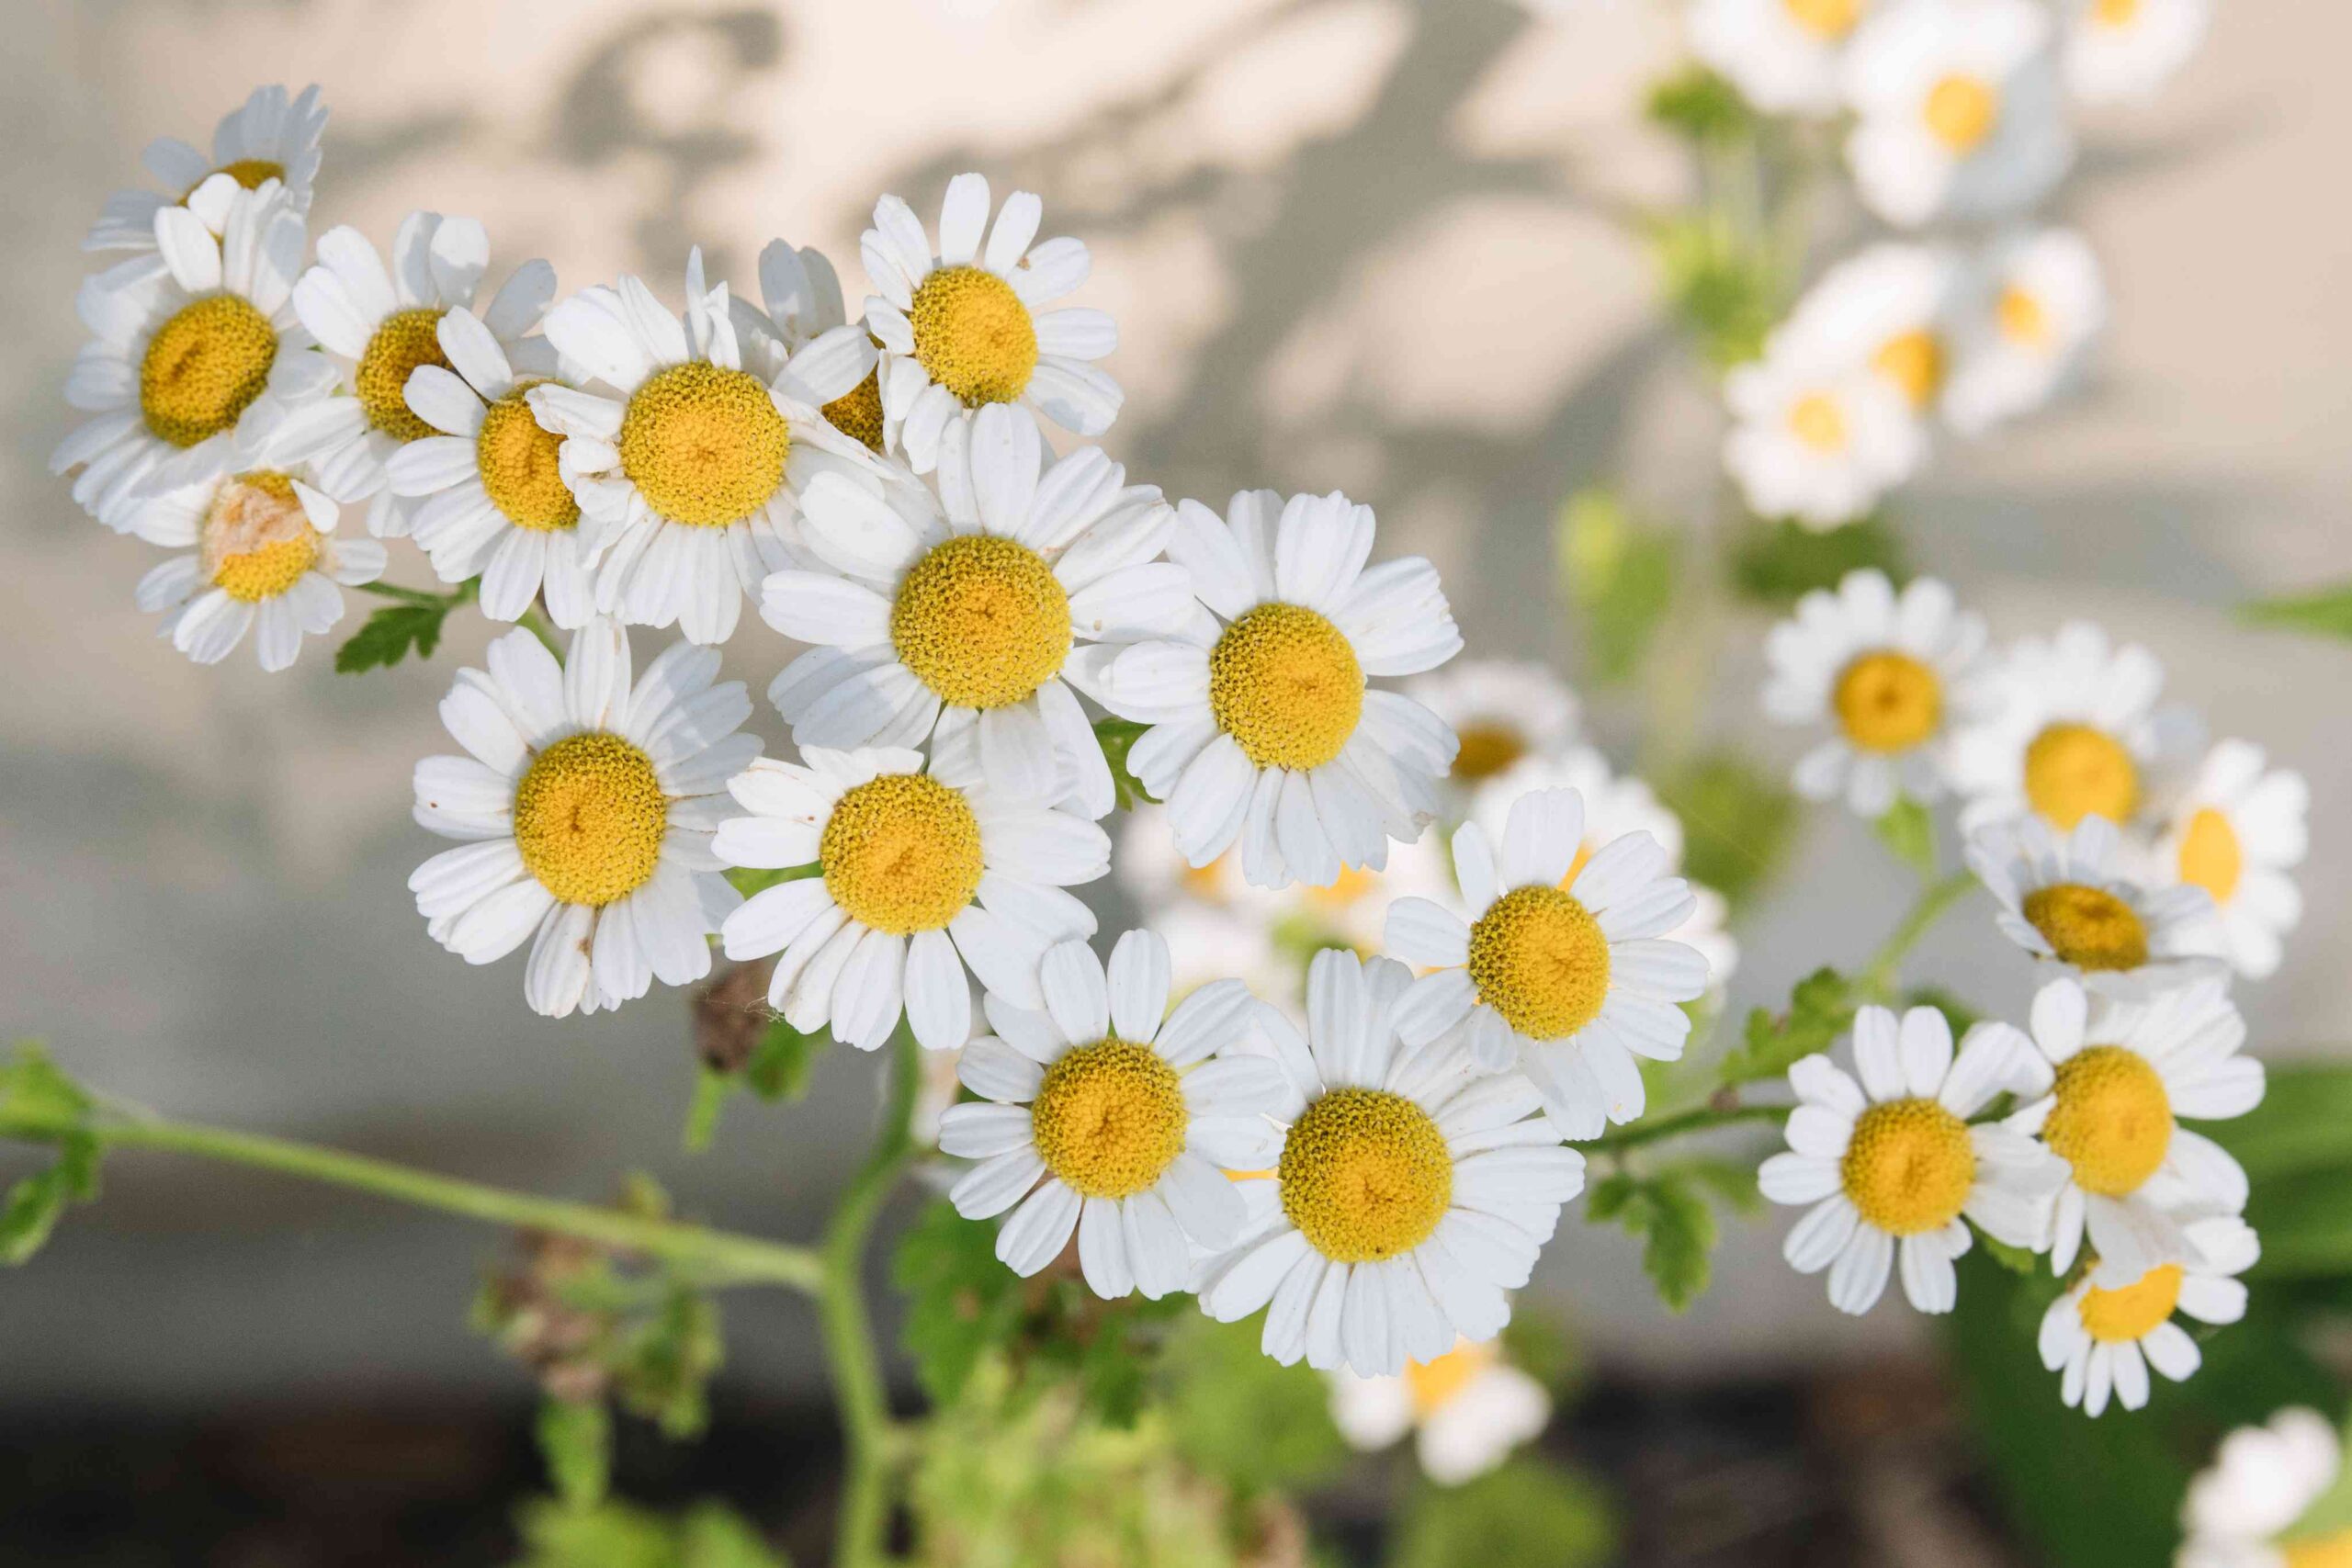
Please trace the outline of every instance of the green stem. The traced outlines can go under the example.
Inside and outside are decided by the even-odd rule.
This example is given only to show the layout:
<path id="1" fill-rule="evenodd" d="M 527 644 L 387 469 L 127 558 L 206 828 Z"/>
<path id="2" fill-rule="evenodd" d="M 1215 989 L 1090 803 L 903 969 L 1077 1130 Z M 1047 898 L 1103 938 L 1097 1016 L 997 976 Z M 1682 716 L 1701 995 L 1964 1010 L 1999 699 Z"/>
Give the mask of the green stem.
<path id="1" fill-rule="evenodd" d="M 446 594 L 407 588 L 381 581 L 372 581 L 352 585 L 363 592 L 413 605 L 433 607 L 458 603 L 463 594 Z"/>
<path id="2" fill-rule="evenodd" d="M 835 1207 L 822 1243 L 823 1280 L 818 1303 L 844 1441 L 845 1474 L 836 1529 L 835 1568 L 874 1568 L 888 1562 L 891 1471 L 900 1443 L 888 1411 L 887 1393 L 863 1286 L 863 1267 L 868 1240 L 881 1207 L 914 1151 L 910 1122 L 920 1072 L 912 1033 L 903 1023 L 893 1037 L 889 1089 L 874 1145 Z"/>
<path id="3" fill-rule="evenodd" d="M 1614 1154 L 1666 1139 L 1747 1122 L 1784 1122 L 1790 1113 L 1791 1107 L 1750 1104 L 1719 1108 L 1708 1106 L 1651 1121 L 1641 1122 L 1599 1138 L 1570 1145 L 1588 1154 Z"/>
<path id="4" fill-rule="evenodd" d="M 1862 971 L 1856 988 L 1864 998 L 1883 1002 L 1891 997 L 1902 960 L 1934 924 L 1977 884 L 1973 873 L 1963 868 L 1925 886 L 1914 905 Z"/>

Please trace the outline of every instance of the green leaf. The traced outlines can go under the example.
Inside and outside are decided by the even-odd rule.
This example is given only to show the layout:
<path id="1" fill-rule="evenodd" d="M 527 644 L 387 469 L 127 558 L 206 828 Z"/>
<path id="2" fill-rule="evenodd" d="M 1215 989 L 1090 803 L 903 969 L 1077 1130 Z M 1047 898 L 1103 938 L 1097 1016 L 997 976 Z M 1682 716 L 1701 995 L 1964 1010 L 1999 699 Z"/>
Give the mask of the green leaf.
<path id="1" fill-rule="evenodd" d="M 790 1568 L 785 1554 L 769 1546 L 755 1528 L 724 1504 L 707 1501 L 690 1509 L 679 1522 L 677 1538 L 680 1568 Z"/>
<path id="2" fill-rule="evenodd" d="M 1142 723 L 1109 716 L 1096 721 L 1093 728 L 1114 783 L 1116 808 L 1128 810 L 1140 803 L 1156 803 L 1133 774 L 1127 760 L 1134 745 L 1150 727 Z"/>
<path id="3" fill-rule="evenodd" d="M 1589 489 L 1568 499 L 1555 526 L 1555 546 L 1565 599 L 1583 618 L 1587 657 L 1595 677 L 1604 683 L 1625 682 L 1637 671 L 1671 601 L 1679 544 L 1674 534 L 1637 524 L 1611 491 Z"/>
<path id="4" fill-rule="evenodd" d="M 1611 1506 L 1601 1488 L 1579 1473 L 1525 1455 L 1458 1487 L 1419 1486 L 1414 1492 L 1387 1559 L 1388 1568 L 1498 1568 L 1501 1565 L 1540 1565 L 1544 1568 L 1585 1568 L 1610 1561 L 1615 1555 L 1617 1530 Z"/>
<path id="5" fill-rule="evenodd" d="M 1731 578 L 1738 592 L 1753 602 L 1777 608 L 1787 609 L 1808 592 L 1834 589 L 1849 572 L 1868 568 L 1879 569 L 1899 588 L 1910 576 L 1900 537 L 1883 516 L 1875 514 L 1823 533 L 1792 521 L 1752 521 L 1735 546 Z"/>
<path id="6" fill-rule="evenodd" d="M 1694 64 L 1653 85 L 1645 108 L 1649 119 L 1661 127 L 1701 145 L 1732 145 L 1755 136 L 1758 120 L 1747 100 L 1728 80 L 1703 66 Z"/>
<path id="7" fill-rule="evenodd" d="M 1329 1391 L 1322 1376 L 1302 1364 L 1282 1366 L 1262 1354 L 1258 1323 L 1220 1324 L 1194 1312 L 1170 1334 L 1155 1373 L 1161 1393 L 1158 1409 L 1178 1453 L 1193 1466 L 1247 1495 L 1309 1489 L 1329 1479 L 1346 1464 L 1350 1451 L 1331 1418 Z"/>
<path id="8" fill-rule="evenodd" d="M 925 1393 L 936 1404 L 953 1404 L 963 1392 L 985 1353 L 1010 1341 L 1021 1320 L 1020 1280 L 994 1257 L 995 1227 L 965 1220 L 944 1200 L 931 1204 L 910 1228 L 895 1251 L 893 1282 L 909 1296 L 901 1339 Z"/>
<path id="9" fill-rule="evenodd" d="M 55 1065 L 40 1042 L 17 1042 L 12 1058 L 0 1068 L 0 1134 L 39 1136 L 85 1125 L 94 1104 L 88 1095 Z"/>
<path id="10" fill-rule="evenodd" d="M 1684 1312 L 1706 1289 L 1711 1278 L 1713 1251 L 1718 1237 L 1716 1221 L 1694 1180 L 1684 1171 L 1663 1171 L 1644 1177 L 1620 1171 L 1593 1187 L 1588 1199 L 1587 1217 L 1594 1222 L 1614 1223 L 1644 1241 L 1643 1264 L 1670 1311 Z"/>
<path id="11" fill-rule="evenodd" d="M 2321 1170 L 2352 1168 L 2352 1066 L 2276 1063 L 2269 1067 L 2267 1090 L 2261 1102 L 2245 1115 L 2203 1129 L 2240 1161 L 2256 1188 L 2284 1177 Z"/>
<path id="12" fill-rule="evenodd" d="M 724 874 L 730 885 L 747 899 L 760 892 L 777 886 L 820 875 L 823 868 L 820 863 L 812 862 L 799 866 L 778 869 L 728 868 Z"/>
<path id="13" fill-rule="evenodd" d="M 537 1439 L 555 1493 L 570 1507 L 591 1507 L 605 1499 L 609 1480 L 612 1434 L 609 1414 L 601 1401 L 548 1398 L 542 1403 L 536 1427 Z"/>
<path id="14" fill-rule="evenodd" d="M 1779 868 L 1791 847 L 1801 817 L 1795 797 L 1776 775 L 1763 773 L 1735 755 L 1716 751 L 1701 757 L 1658 783 L 1660 798 L 1681 818 L 1685 834 L 1683 874 L 1695 883 L 1718 890 L 1735 909 L 1758 892 Z"/>
<path id="15" fill-rule="evenodd" d="M 1766 339 L 1781 317 L 1786 282 L 1777 257 L 1737 224 L 1720 214 L 1699 212 L 1659 219 L 1650 224 L 1648 236 L 1663 294 L 1673 313 L 1693 335 L 1703 356 L 1716 368 L 1725 368 L 1760 357 Z"/>
<path id="16" fill-rule="evenodd" d="M 1891 853 L 1923 879 L 1933 878 L 1937 865 L 1937 846 L 1933 816 L 1924 805 L 1905 795 L 1873 823 L 1876 833 Z"/>
<path id="17" fill-rule="evenodd" d="M 2342 638 L 2352 638 L 2352 582 L 2308 595 L 2254 602 L 2242 607 L 2241 617 L 2248 623 Z"/>
<path id="18" fill-rule="evenodd" d="M 338 649 L 334 665 L 337 672 L 348 673 L 396 665 L 413 650 L 420 660 L 429 657 L 438 645 L 447 615 L 457 603 L 456 599 L 429 605 L 400 604 L 380 607 L 371 614 L 357 631 Z"/>
<path id="19" fill-rule="evenodd" d="M 0 1263 L 15 1266 L 28 1262 L 46 1242 L 72 1199 L 70 1184 L 58 1168 L 52 1168 L 17 1181 L 0 1203 Z"/>
<path id="20" fill-rule="evenodd" d="M 752 1090 L 769 1102 L 797 1102 L 807 1095 L 815 1065 L 832 1042 L 830 1032 L 802 1033 L 779 1017 L 770 1022 L 744 1071 L 743 1077 Z"/>
<path id="21" fill-rule="evenodd" d="M 1721 1080 L 1726 1087 L 1781 1076 L 1798 1060 L 1826 1049 L 1850 1026 L 1858 1003 L 1850 983 L 1836 970 L 1824 967 L 1797 984 L 1788 1011 L 1777 1017 L 1760 1006 L 1749 1011 L 1742 1046 L 1727 1055 L 1721 1066 Z"/>

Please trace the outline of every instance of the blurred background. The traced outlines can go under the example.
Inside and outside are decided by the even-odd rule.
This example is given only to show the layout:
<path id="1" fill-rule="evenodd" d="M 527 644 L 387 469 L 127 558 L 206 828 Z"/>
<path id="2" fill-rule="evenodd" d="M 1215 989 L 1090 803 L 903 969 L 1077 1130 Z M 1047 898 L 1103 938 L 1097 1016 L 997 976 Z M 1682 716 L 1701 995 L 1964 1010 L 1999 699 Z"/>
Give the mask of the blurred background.
<path id="1" fill-rule="evenodd" d="M 1344 491 L 1378 509 L 1385 547 L 1436 561 L 1475 656 L 1547 659 L 1576 678 L 1578 640 L 1553 593 L 1552 522 L 1566 494 L 1606 478 L 1655 514 L 1700 512 L 1717 487 L 1720 415 L 1702 371 L 1658 309 L 1654 266 L 1626 214 L 1677 196 L 1686 159 L 1640 115 L 1644 89 L 1679 52 L 1673 6 L 1621 0 L 1523 8 L 1497 0 L 864 0 L 854 5 L 11 0 L 4 88 L 0 528 L 0 1031 L 42 1037 L 85 1081 L 189 1118 L 264 1128 L 532 1190 L 593 1199 L 638 1167 L 712 1223 L 791 1238 L 811 1235 L 871 1116 L 874 1064 L 832 1052 L 802 1108 L 736 1107 L 709 1155 L 678 1152 L 692 1075 L 686 1000 L 665 993 L 613 1016 L 550 1023 L 521 1007 L 515 964 L 468 970 L 429 942 L 402 884 L 437 843 L 408 821 L 413 761 L 446 747 L 434 703 L 488 631 L 462 615 L 432 664 L 345 679 L 315 644 L 290 675 L 189 665 L 130 604 L 149 551 L 80 515 L 43 461 L 63 430 L 82 231 L 156 134 L 198 141 L 256 82 L 322 83 L 334 113 L 312 230 L 350 221 L 381 241 L 416 206 L 485 219 L 494 268 L 546 254 L 570 288 L 635 270 L 670 299 L 690 243 L 740 282 L 771 236 L 824 247 L 858 291 L 855 237 L 882 190 L 930 212 L 957 170 L 1044 194 L 1048 226 L 1093 246 L 1090 303 L 1117 317 L 1125 411 L 1105 443 L 1136 479 L 1216 502 L 1241 486 Z M 2257 1051 L 2276 1060 L 2345 1049 L 2352 840 L 2335 828 L 2352 773 L 2339 715 L 2352 649 L 2235 625 L 2239 604 L 2351 574 L 2352 229 L 2341 209 L 2352 11 L 2240 6 L 2154 107 L 2095 114 L 2057 217 L 2085 229 L 2107 265 L 2113 323 L 2086 392 L 1982 446 L 1947 450 L 1903 503 L 1910 552 L 2012 637 L 2085 614 L 2160 654 L 2176 694 L 2312 780 L 2310 908 L 2278 978 L 2244 994 Z M 0 1281 L 0 1538 L 49 1543 L 23 1561 L 300 1562 L 496 1559 L 503 1499 L 529 1482 L 526 1381 L 468 1327 L 463 1305 L 500 1246 L 486 1231 L 229 1169 L 126 1155 L 34 1267 Z M 1907 1312 L 1847 1321 L 1779 1262 L 1780 1221 L 1733 1228 L 1712 1291 L 1684 1317 L 1663 1313 L 1622 1234 L 1567 1224 L 1532 1294 L 1576 1338 L 1599 1392 L 1571 1425 L 1599 1465 L 1703 1524 L 1711 1499 L 1747 1498 L 1746 1527 L 1634 1543 L 1642 1562 L 1769 1562 L 1774 1540 L 1881 1563 L 2006 1563 Z M 810 1315 L 796 1299 L 732 1297 L 718 1429 L 692 1484 L 738 1492 L 772 1516 L 820 1487 L 831 1446 Z M 1742 911 L 1735 1010 L 1783 998 L 1833 931 L 1882 931 L 1910 893 L 1863 823 L 1816 813 L 1785 876 Z M 1763 610 L 1744 611 L 1711 682 L 1706 729 L 1781 767 L 1795 751 L 1756 714 Z M 2019 1005 L 2028 982 L 1987 922 L 1962 922 L 1929 947 L 1920 972 Z M 1588 694 L 1588 722 L 1623 763 L 1644 718 L 1638 701 Z M 789 649 L 748 618 L 729 669 L 761 690 Z M 684 1458 L 641 1458 L 650 1486 L 670 1484 Z M 423 584 L 423 561 L 397 551 L 393 579 Z"/>

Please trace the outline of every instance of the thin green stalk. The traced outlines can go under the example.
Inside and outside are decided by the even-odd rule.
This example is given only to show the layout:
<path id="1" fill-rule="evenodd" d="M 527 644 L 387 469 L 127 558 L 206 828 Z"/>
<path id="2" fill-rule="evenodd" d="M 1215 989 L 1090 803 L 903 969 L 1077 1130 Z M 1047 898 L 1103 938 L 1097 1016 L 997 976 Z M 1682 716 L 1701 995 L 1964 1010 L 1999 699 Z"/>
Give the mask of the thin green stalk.
<path id="1" fill-rule="evenodd" d="M 532 632 L 546 648 L 560 660 L 565 655 L 565 650 L 559 641 L 556 634 L 536 604 L 525 609 L 517 623 Z"/>
<path id="2" fill-rule="evenodd" d="M 1917 901 L 1872 958 L 1857 981 L 1857 990 L 1867 999 L 1883 1001 L 1891 996 L 1902 961 L 1932 926 L 1977 884 L 1973 873 L 1963 868 L 1925 886 Z"/>
<path id="3" fill-rule="evenodd" d="M 1784 1122 L 1790 1113 L 1791 1107 L 1750 1104 L 1722 1107 L 1708 1106 L 1647 1122 L 1643 1122 L 1572 1146 L 1587 1154 L 1615 1154 L 1666 1139 L 1749 1122 Z"/>
<path id="4" fill-rule="evenodd" d="M 463 596 L 462 592 L 456 594 L 439 593 L 407 588 L 379 581 L 351 585 L 363 592 L 409 604 L 430 607 L 458 603 Z"/>

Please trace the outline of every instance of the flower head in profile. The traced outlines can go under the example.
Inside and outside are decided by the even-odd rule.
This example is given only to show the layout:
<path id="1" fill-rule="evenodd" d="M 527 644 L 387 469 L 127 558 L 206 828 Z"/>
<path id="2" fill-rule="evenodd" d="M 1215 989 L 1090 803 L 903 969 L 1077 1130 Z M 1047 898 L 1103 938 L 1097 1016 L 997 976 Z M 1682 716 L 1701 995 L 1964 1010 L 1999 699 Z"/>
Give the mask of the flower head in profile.
<path id="1" fill-rule="evenodd" d="M 2218 1215 L 2189 1221 L 2183 1229 L 2188 1245 L 2184 1261 L 2158 1264 L 2127 1283 L 2103 1283 L 2105 1269 L 2091 1270 L 2046 1311 L 2038 1337 L 2044 1368 L 2062 1373 L 2061 1396 L 2065 1404 L 2096 1418 L 2112 1400 L 2130 1411 L 2144 1407 L 2150 1396 L 2150 1368 L 2174 1382 L 2186 1382 L 2202 1363 L 2197 1341 L 2175 1321 L 2176 1314 L 2210 1325 L 2234 1324 L 2245 1314 L 2247 1289 L 2235 1276 L 2253 1266 L 2260 1255 L 2256 1235 L 2235 1216 Z"/>
<path id="2" fill-rule="evenodd" d="M 1370 1378 L 1345 1371 L 1329 1374 L 1332 1416 L 1344 1438 L 1354 1448 L 1369 1451 L 1384 1450 L 1412 1434 L 1422 1472 L 1440 1485 L 1459 1485 L 1498 1468 L 1514 1450 L 1540 1436 L 1549 1422 L 1553 1401 L 1542 1383 L 1506 1359 L 1499 1340 L 1474 1341 L 1464 1337 L 1433 1361 L 1409 1361 L 1401 1373 Z"/>
<path id="3" fill-rule="evenodd" d="M 878 357 L 871 339 L 861 331 L 842 331 L 849 323 L 839 276 L 828 258 L 813 247 L 797 247 L 775 239 L 762 249 L 756 266 L 763 299 L 757 307 L 739 294 L 729 295 L 729 305 L 747 368 L 772 383 L 782 381 L 802 402 L 841 382 L 843 365 L 863 365 L 863 374 L 848 391 L 820 400 L 820 412 L 835 428 L 879 455 L 891 448 L 878 388 Z M 796 357 L 813 347 L 820 351 L 793 368 Z"/>
<path id="4" fill-rule="evenodd" d="M 2242 740 L 2224 740 L 2212 748 L 2170 809 L 2147 861 L 2149 885 L 2161 888 L 2177 883 L 2203 888 L 2214 908 L 2211 951 L 2250 979 L 2267 977 L 2279 966 L 2283 937 L 2300 922 L 2302 898 L 2290 874 L 2303 860 L 2308 844 L 2309 786 L 2300 772 L 2270 766 L 2262 749 Z"/>
<path id="5" fill-rule="evenodd" d="M 1025 1010 L 991 995 L 985 1006 L 994 1033 L 968 1045 L 959 1069 L 964 1085 L 986 1102 L 952 1106 L 941 1119 L 941 1151 L 978 1161 L 951 1190 L 950 1199 L 967 1218 L 984 1219 L 1012 1211 L 998 1237 L 997 1257 L 1023 1277 L 1035 1274 L 1060 1255 L 1075 1231 L 1081 1273 L 1095 1294 L 1113 1300 L 1137 1292 L 1154 1301 L 1184 1287 L 1194 1253 L 1231 1246 L 1246 1212 L 1232 1172 L 1261 1169 L 1275 1158 L 1281 1133 L 1271 1118 L 1284 1100 L 1284 1079 L 1256 1035 L 1261 1009 L 1238 980 L 1197 987 L 1170 1010 L 1171 976 L 1168 949 L 1154 933 L 1138 930 L 1121 936 L 1106 966 L 1081 940 L 1062 942 L 1046 953 L 1038 975 L 1045 1008 Z"/>
<path id="6" fill-rule="evenodd" d="M 1730 80 L 1751 104 L 1767 112 L 1827 116 L 1840 107 L 1841 67 L 1846 46 L 1875 0 L 1695 0 L 1687 16 L 1688 41 L 1694 55 Z"/>
<path id="7" fill-rule="evenodd" d="M 1452 1042 L 1408 1049 L 1396 1037 L 1395 1012 L 1412 977 L 1404 964 L 1327 949 L 1311 961 L 1305 1037 L 1269 1008 L 1260 1017 L 1285 1080 L 1283 1144 L 1271 1178 L 1237 1182 L 1247 1211 L 1238 1241 L 1202 1266 L 1197 1287 L 1204 1311 L 1222 1323 L 1266 1311 L 1261 1346 L 1275 1360 L 1374 1376 L 1399 1374 L 1409 1360 L 1434 1361 L 1463 1337 L 1491 1339 L 1510 1321 L 1509 1292 L 1523 1287 L 1563 1204 L 1583 1189 L 1584 1157 L 1558 1145 L 1532 1089 L 1518 1075 L 1479 1076 Z"/>
<path id="8" fill-rule="evenodd" d="M 432 938 L 472 964 L 492 963 L 530 941 L 524 995 L 534 1010 L 552 1018 L 613 1008 L 646 994 L 654 979 L 683 987 L 711 970 L 710 936 L 739 901 L 712 851 L 713 831 L 730 807 L 726 784 L 759 755 L 760 739 L 739 730 L 751 707 L 741 682 L 717 683 L 718 653 L 679 641 L 635 673 L 627 632 L 602 617 L 576 632 L 561 662 L 529 630 L 514 629 L 491 643 L 483 669 L 461 669 L 440 709 L 443 721 L 467 755 L 429 757 L 416 765 L 414 818 L 422 827 L 464 843 L 421 864 L 408 881 Z"/>
<path id="9" fill-rule="evenodd" d="M 1792 1267 L 1809 1275 L 1827 1269 L 1829 1300 L 1840 1312 L 1867 1313 L 1894 1273 L 1914 1308 L 1931 1314 L 1952 1311 L 1958 1291 L 1952 1261 L 1971 1247 L 1971 1224 L 2003 1244 L 2039 1250 L 2045 1243 L 2049 1202 L 2065 1179 L 2065 1167 L 2028 1134 L 2001 1125 L 1970 1123 L 1997 1095 L 2035 1084 L 2040 1064 L 2018 1030 L 1989 1021 L 1973 1027 L 1955 1055 L 1950 1022 L 1939 1009 L 1922 1006 L 1898 1016 L 1887 1008 L 1864 1006 L 1856 1014 L 1852 1041 L 1859 1082 L 1822 1054 L 1797 1062 L 1788 1076 L 1798 1100 L 1785 1131 L 1791 1150 L 1766 1159 L 1758 1174 L 1762 1193 L 1775 1203 L 1811 1205 L 1785 1240 L 1784 1254 Z"/>
<path id="10" fill-rule="evenodd" d="M 1724 395 L 1734 423 L 1724 443 L 1723 462 L 1754 513 L 1764 518 L 1790 518 L 1816 532 L 1835 528 L 1866 515 L 1885 493 L 1913 475 L 1926 457 L 1926 439 L 1904 391 L 1868 365 L 1859 365 L 1824 346 L 1776 332 L 1760 359 L 1736 367 L 1724 378 Z"/>
<path id="11" fill-rule="evenodd" d="M 85 251 L 154 251 L 158 246 L 154 218 L 165 207 L 217 208 L 235 187 L 254 191 L 268 181 L 277 181 L 292 211 L 305 215 L 311 207 L 313 182 L 321 163 L 321 141 L 328 116 L 316 84 L 293 96 L 282 85 L 255 87 L 243 104 L 222 118 L 215 129 L 209 155 L 178 138 L 162 137 L 147 144 L 141 160 L 165 191 L 130 190 L 112 195 L 82 243 Z M 207 224 L 219 231 L 217 217 Z"/>
<path id="12" fill-rule="evenodd" d="M 1451 816 L 1460 818 L 1472 794 L 1526 761 L 1556 756 L 1577 739 L 1580 704 L 1575 693 L 1546 666 L 1534 661 L 1456 660 L 1442 671 L 1409 682 L 1403 690 L 1453 729 L 1460 744 L 1444 784 L 1454 798 Z"/>
<path id="13" fill-rule="evenodd" d="M 1963 317 L 1956 346 L 1957 359 L 1943 408 L 1955 429 L 1980 436 L 2005 422 L 2045 406 L 2075 382 L 2107 319 L 2108 300 L 2098 259 L 2083 235 L 2071 230 L 2045 229 L 2011 234 L 1993 243 L 1980 261 L 1973 307 Z"/>
<path id="14" fill-rule="evenodd" d="M 2199 49 L 2211 21 L 2211 0 L 2067 0 L 2064 51 L 2064 82 L 2074 96 L 2089 102 L 2143 100 L 2153 97 Z"/>
<path id="15" fill-rule="evenodd" d="M 2223 964 L 2212 956 L 2219 940 L 2214 904 L 2203 887 L 2184 884 L 2151 892 L 2120 874 L 2120 835 L 2105 818 L 2086 818 L 2070 834 L 2059 835 L 2037 818 L 1984 829 L 1968 840 L 1967 863 L 1999 902 L 1995 918 L 2001 930 L 2028 953 L 2063 967 L 2092 990 L 2122 998 L 2143 998 L 2225 975 Z"/>
<path id="16" fill-rule="evenodd" d="M 2176 1568 L 2290 1568 L 2301 1550 L 2314 1563 L 2325 1562 L 2325 1551 L 2352 1546 L 2352 1531 L 2329 1528 L 2305 1529 L 2304 1517 L 2338 1484 L 2344 1470 L 2344 1443 L 2335 1427 L 2315 1410 L 2293 1406 L 2276 1413 L 2265 1426 L 2238 1427 L 2221 1441 L 2212 1463 L 2189 1483 L 2181 1521 L 2187 1538 Z"/>

